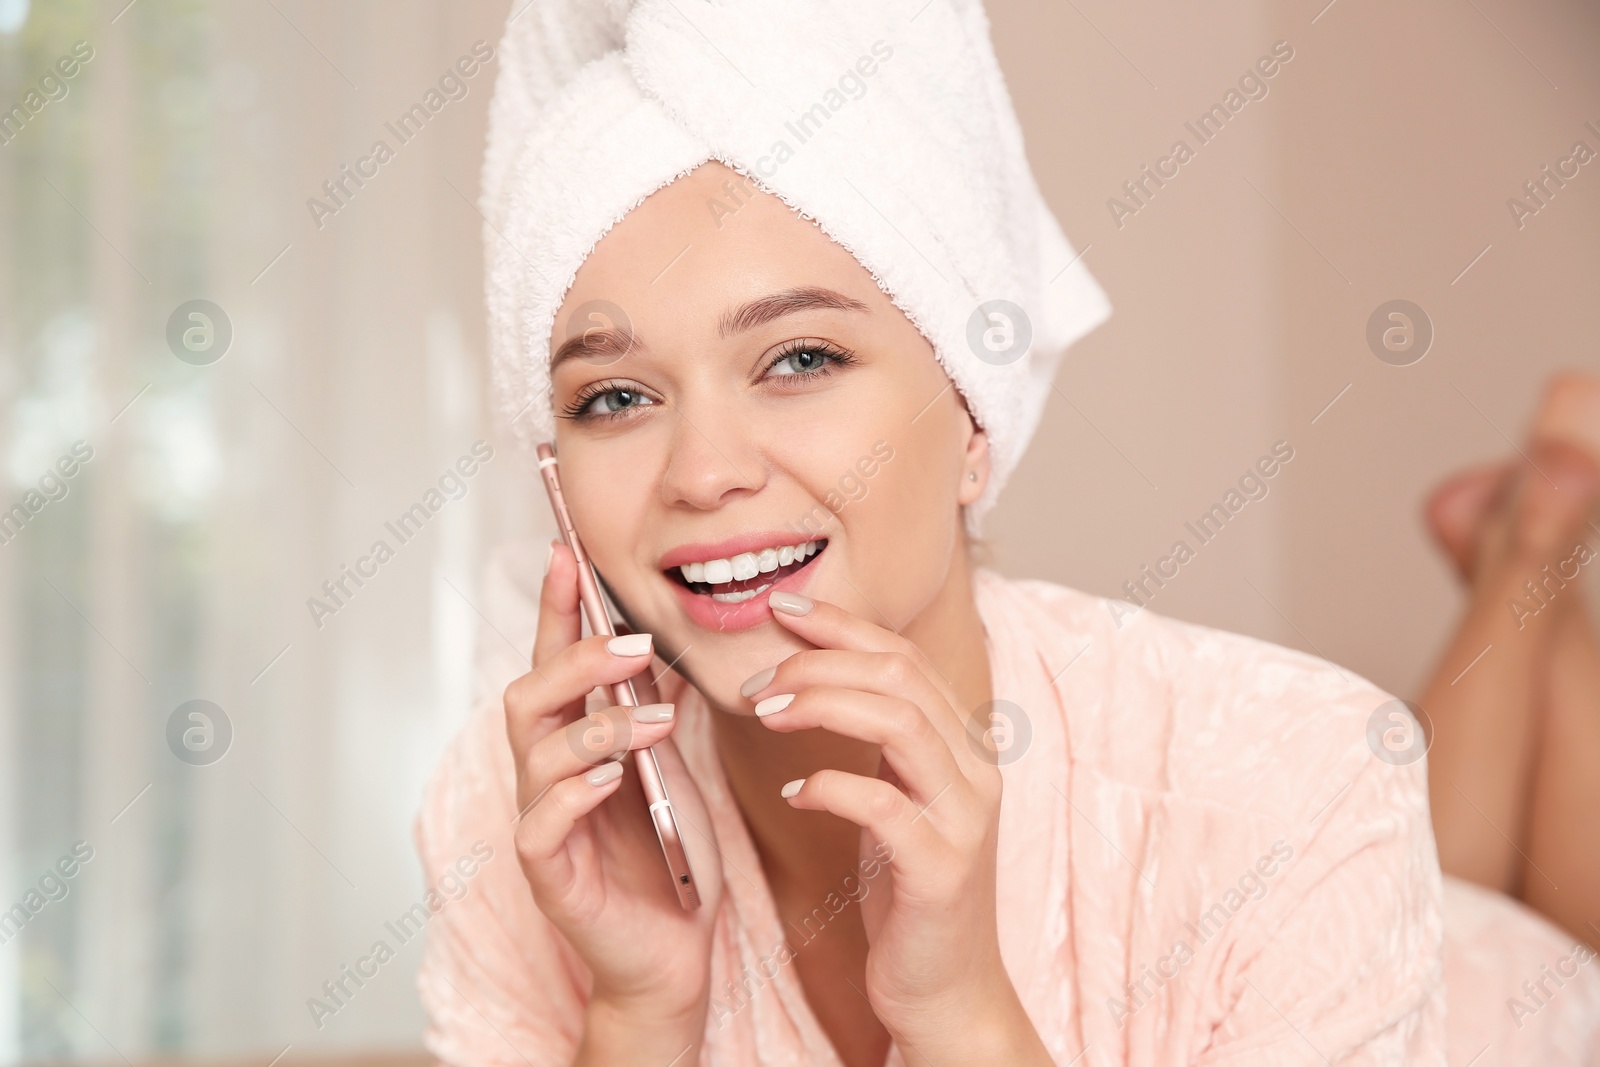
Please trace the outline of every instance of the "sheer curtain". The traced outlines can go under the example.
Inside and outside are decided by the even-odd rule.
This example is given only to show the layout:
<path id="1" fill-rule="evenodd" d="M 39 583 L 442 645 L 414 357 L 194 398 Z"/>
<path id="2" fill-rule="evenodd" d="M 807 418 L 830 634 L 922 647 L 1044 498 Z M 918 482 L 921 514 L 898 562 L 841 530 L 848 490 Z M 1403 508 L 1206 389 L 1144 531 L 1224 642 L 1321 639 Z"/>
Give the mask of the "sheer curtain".
<path id="1" fill-rule="evenodd" d="M 82 440 L 92 457 L 0 547 L 0 777 L 0 908 L 24 907 L 0 952 L 0 1059 L 134 1059 L 171 1052 L 202 1056 L 415 1046 L 422 1022 L 411 982 L 420 943 L 400 944 L 384 927 L 424 893 L 408 831 L 422 783 L 465 708 L 483 546 L 539 527 L 525 473 L 485 419 L 477 175 L 483 120 L 506 3 L 81 3 L 0 3 L 0 100 L 22 102 L 81 41 L 90 57 L 1 146 L 0 428 L 8 509 Z M 322 990 L 384 938 L 396 956 L 338 1002 Z M 173 712 L 194 699 L 212 702 L 208 724 Z M 78 845 L 91 856 L 67 879 L 56 865 Z M 199 320 L 173 312 L 197 299 L 222 309 Z M 381 140 L 390 158 L 366 163 Z"/>

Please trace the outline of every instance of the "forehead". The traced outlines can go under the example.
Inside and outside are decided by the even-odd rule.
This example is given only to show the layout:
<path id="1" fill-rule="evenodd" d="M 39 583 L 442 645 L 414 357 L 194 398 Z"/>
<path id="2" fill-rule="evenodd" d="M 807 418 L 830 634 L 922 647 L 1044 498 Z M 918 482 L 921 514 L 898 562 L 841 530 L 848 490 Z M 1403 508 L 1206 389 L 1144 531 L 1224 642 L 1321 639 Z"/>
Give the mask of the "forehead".
<path id="1" fill-rule="evenodd" d="M 574 311 L 599 300 L 615 304 L 631 319 L 693 319 L 713 326 L 728 306 L 782 289 L 816 286 L 843 292 L 873 308 L 891 306 L 865 267 L 814 224 L 722 163 L 710 161 L 647 197 L 601 238 L 579 269 L 552 326 L 551 351 L 564 341 Z"/>

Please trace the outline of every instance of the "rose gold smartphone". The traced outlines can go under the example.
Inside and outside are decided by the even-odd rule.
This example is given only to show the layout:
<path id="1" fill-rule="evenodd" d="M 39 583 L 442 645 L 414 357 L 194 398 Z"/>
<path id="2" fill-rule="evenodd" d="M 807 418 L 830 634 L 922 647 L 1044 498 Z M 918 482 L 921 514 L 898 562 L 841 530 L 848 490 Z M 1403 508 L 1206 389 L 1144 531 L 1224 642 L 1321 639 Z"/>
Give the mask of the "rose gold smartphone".
<path id="1" fill-rule="evenodd" d="M 653 749 L 648 747 L 633 751 L 635 763 L 652 822 L 654 826 L 681 905 L 685 910 L 698 909 L 700 902 L 669 796 Z M 540 470 L 563 541 L 573 552 L 578 565 L 578 579 L 582 611 L 592 633 L 599 635 L 614 635 L 616 631 L 600 591 L 597 575 L 579 539 L 561 489 L 556 456 L 551 443 L 539 443 L 536 448 Z M 631 679 L 614 684 L 610 689 L 617 705 L 629 708 L 639 706 Z"/>

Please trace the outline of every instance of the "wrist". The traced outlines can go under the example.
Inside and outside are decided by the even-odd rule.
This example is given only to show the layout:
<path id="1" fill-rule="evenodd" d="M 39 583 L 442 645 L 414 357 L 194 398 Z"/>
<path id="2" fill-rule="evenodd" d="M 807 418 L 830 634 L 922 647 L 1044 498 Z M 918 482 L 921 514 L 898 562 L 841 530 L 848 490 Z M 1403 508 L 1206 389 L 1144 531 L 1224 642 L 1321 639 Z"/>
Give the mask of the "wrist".
<path id="1" fill-rule="evenodd" d="M 984 983 L 981 992 L 959 997 L 949 1005 L 918 1012 L 914 1021 L 908 1019 L 903 1026 L 884 1021 L 897 1040 L 934 1057 L 934 1064 L 1002 1063 L 1022 1067 L 1054 1067 L 1052 1062 L 1007 975 L 1002 972 L 998 980 Z"/>
<path id="2" fill-rule="evenodd" d="M 651 999 L 596 992 L 588 1001 L 579 1063 L 659 1062 L 689 1064 L 698 1062 L 698 1049 L 704 1036 L 706 1003 L 703 996 L 697 1004 L 676 1005 Z"/>
<path id="3" fill-rule="evenodd" d="M 995 1006 L 989 1020 L 976 1026 L 974 1032 L 980 1044 L 974 1049 L 972 1062 L 1005 1063 L 1022 1067 L 1054 1067 L 1054 1063 L 1019 998 L 1008 982 L 1005 987 L 1005 998 Z"/>

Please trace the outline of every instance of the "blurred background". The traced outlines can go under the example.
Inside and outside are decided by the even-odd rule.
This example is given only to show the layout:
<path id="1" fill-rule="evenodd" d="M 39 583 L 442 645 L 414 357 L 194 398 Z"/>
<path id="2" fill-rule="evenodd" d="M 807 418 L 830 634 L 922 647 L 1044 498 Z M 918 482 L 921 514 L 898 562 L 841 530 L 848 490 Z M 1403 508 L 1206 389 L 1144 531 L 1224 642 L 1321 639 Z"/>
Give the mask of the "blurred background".
<path id="1" fill-rule="evenodd" d="M 482 568 L 496 545 L 550 536 L 538 483 L 487 415 L 477 184 L 494 58 L 415 125 L 400 124 L 461 58 L 497 44 L 509 1 L 0 0 L 0 511 L 29 500 L 27 523 L 0 529 L 0 910 L 39 892 L 46 902 L 19 930 L 0 925 L 0 1063 L 421 1057 L 412 941 L 333 1016 L 316 1020 L 306 1005 L 424 892 L 409 830 L 425 778 L 472 701 L 472 647 L 497 611 Z M 1568 0 L 1245 1 L 1191 8 L 1092 0 L 989 0 L 994 37 L 1044 194 L 1116 308 L 1111 321 L 1069 351 L 1036 442 L 986 529 L 994 567 L 1116 596 L 1280 441 L 1294 452 L 1269 486 L 1150 603 L 1157 612 L 1261 636 L 1337 660 L 1404 697 L 1420 688 L 1463 600 L 1419 519 L 1422 495 L 1446 473 L 1520 444 L 1545 378 L 1560 367 L 1600 368 L 1591 332 L 1600 278 L 1600 167 L 1586 163 L 1539 203 L 1523 187 L 1585 146 L 1600 152 L 1600 9 Z M 362 584 L 326 591 L 477 442 L 494 455 Z M 1415 335 L 1386 348 L 1368 337 L 1396 300 Z M 327 194 L 381 139 L 393 149 L 371 177 Z M 1233 89 L 1245 102 L 1205 139 L 1189 130 Z M 909 47 L 923 0 L 904 0 Z M 1163 164 L 1181 138 L 1193 157 Z"/>

